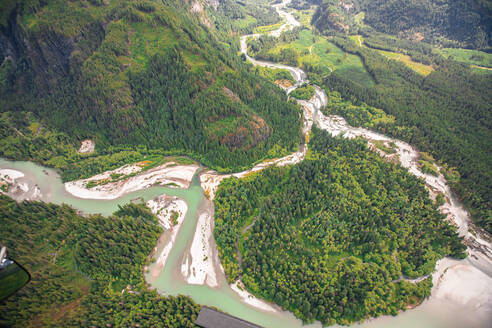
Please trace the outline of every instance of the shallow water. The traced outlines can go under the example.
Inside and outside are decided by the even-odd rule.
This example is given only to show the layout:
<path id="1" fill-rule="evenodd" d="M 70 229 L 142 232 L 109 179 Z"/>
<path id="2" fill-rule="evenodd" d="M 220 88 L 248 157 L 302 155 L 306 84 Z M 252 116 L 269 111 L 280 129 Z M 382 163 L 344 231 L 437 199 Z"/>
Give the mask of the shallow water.
<path id="1" fill-rule="evenodd" d="M 185 282 L 180 273 L 181 264 L 185 253 L 191 244 L 196 226 L 199 210 L 204 204 L 205 197 L 197 176 L 195 176 L 189 188 L 185 189 L 158 187 L 153 187 L 128 194 L 113 200 L 80 199 L 66 192 L 64 186 L 58 173 L 53 169 L 44 167 L 35 163 L 24 161 L 11 161 L 0 158 L 0 169 L 12 169 L 22 172 L 25 176 L 15 181 L 28 184 L 29 191 L 17 199 L 24 199 L 29 198 L 35 186 L 39 187 L 41 194 L 40 200 L 57 204 L 67 204 L 86 214 L 92 214 L 99 213 L 108 216 L 118 209 L 118 205 L 122 205 L 136 199 L 149 200 L 163 194 L 174 196 L 184 199 L 188 205 L 188 211 L 166 263 L 164 269 L 157 279 L 153 280 L 146 274 L 147 281 L 162 294 L 171 295 L 183 294 L 191 296 L 197 303 L 217 307 L 231 314 L 267 327 L 301 327 L 301 322 L 288 312 L 268 313 L 260 311 L 242 302 L 241 298 L 229 287 L 223 274 L 218 275 L 219 287 L 213 288 L 203 285 L 191 285 Z M 318 324 L 311 327 L 320 327 Z"/>
<path id="2" fill-rule="evenodd" d="M 87 214 L 94 214 L 99 213 L 103 215 L 109 215 L 118 210 L 118 205 L 122 205 L 138 199 L 145 201 L 152 199 L 164 193 L 175 196 L 180 196 L 187 193 L 187 190 L 162 187 L 152 187 L 127 194 L 119 198 L 112 200 L 81 199 L 73 196 L 66 191 L 59 175 L 54 169 L 44 167 L 28 161 L 11 161 L 0 158 L 0 168 L 14 169 L 22 172 L 26 175 L 16 181 L 25 183 L 29 186 L 29 190 L 25 195 L 18 197 L 13 197 L 19 200 L 26 199 L 30 199 L 36 185 L 39 187 L 41 194 L 40 200 L 57 204 L 67 204 Z"/>

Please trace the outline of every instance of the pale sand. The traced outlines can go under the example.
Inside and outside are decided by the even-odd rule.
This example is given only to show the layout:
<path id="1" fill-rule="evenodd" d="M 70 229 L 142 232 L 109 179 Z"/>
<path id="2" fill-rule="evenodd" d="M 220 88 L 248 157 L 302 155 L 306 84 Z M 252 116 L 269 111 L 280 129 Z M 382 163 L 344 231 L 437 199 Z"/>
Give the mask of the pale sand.
<path id="1" fill-rule="evenodd" d="M 48 201 L 47 199 L 43 199 L 43 196 L 39 187 L 32 178 L 29 174 L 29 172 L 26 173 L 11 169 L 0 169 L 0 185 L 9 185 L 8 192 L 6 193 L 0 189 L 0 194 L 6 194 L 10 197 L 19 202 L 26 200 L 39 200 Z"/>
<path id="2" fill-rule="evenodd" d="M 257 298 L 253 295 L 246 291 L 243 284 L 239 279 L 235 283 L 230 285 L 231 289 L 237 294 L 241 297 L 242 301 L 247 304 L 256 308 L 269 312 L 278 312 L 277 309 L 268 303 L 262 300 Z"/>
<path id="3" fill-rule="evenodd" d="M 42 197 L 41 191 L 39 187 L 36 184 L 34 187 L 33 195 L 32 193 L 31 199 L 34 200 L 40 200 Z"/>
<path id="4" fill-rule="evenodd" d="M 19 179 L 24 180 L 25 174 L 19 171 L 11 169 L 0 169 L 0 183 L 1 185 L 5 184 L 9 185 L 7 193 L 0 189 L 0 194 L 7 194 L 15 199 L 22 200 L 26 199 L 26 194 L 30 191 L 29 186 L 27 182 L 23 181 L 18 181 Z"/>
<path id="5" fill-rule="evenodd" d="M 125 174 L 129 174 L 138 172 L 142 169 L 137 165 L 127 165 L 115 170 L 105 172 L 87 179 L 64 183 L 66 191 L 79 198 L 92 199 L 116 199 L 127 193 L 147 188 L 156 185 L 166 186 L 172 183 L 181 188 L 188 188 L 195 173 L 199 167 L 198 165 L 177 165 L 173 162 L 169 162 L 141 173 L 124 180 L 113 182 L 87 189 L 86 186 L 88 182 L 102 180 L 110 177 L 112 173 Z"/>
<path id="6" fill-rule="evenodd" d="M 17 179 L 25 176 L 24 173 L 21 172 L 16 170 L 10 169 L 0 169 L 0 179 L 3 179 L 10 183 L 12 183 Z"/>
<path id="7" fill-rule="evenodd" d="M 81 153 L 93 153 L 95 149 L 95 142 L 92 140 L 88 139 L 82 141 L 80 148 L 78 152 Z"/>
<path id="8" fill-rule="evenodd" d="M 436 266 L 436 271 L 433 277 L 434 286 L 432 290 L 431 300 L 440 301 L 447 304 L 454 304 L 473 313 L 474 316 L 479 316 L 485 318 L 492 318 L 492 277 L 479 270 L 467 260 L 458 261 L 446 258 L 439 261 Z"/>
<path id="9" fill-rule="evenodd" d="M 155 264 L 152 269 L 150 275 L 154 278 L 158 277 L 162 271 L 172 248 L 175 242 L 176 237 L 181 227 L 188 209 L 187 203 L 183 200 L 176 197 L 165 195 L 161 195 L 147 202 L 146 204 L 151 210 L 154 215 L 158 218 L 160 223 L 169 233 L 169 237 L 165 245 L 158 256 Z M 177 212 L 179 215 L 177 219 L 177 223 L 173 226 L 171 216 L 173 212 Z"/>
<path id="10" fill-rule="evenodd" d="M 205 284 L 211 287 L 218 287 L 216 268 L 214 264 L 215 254 L 211 244 L 213 239 L 213 211 L 210 207 L 200 212 L 196 228 L 189 254 L 185 255 L 181 268 L 181 272 L 186 281 L 190 284 L 196 284 L 201 285 Z"/>

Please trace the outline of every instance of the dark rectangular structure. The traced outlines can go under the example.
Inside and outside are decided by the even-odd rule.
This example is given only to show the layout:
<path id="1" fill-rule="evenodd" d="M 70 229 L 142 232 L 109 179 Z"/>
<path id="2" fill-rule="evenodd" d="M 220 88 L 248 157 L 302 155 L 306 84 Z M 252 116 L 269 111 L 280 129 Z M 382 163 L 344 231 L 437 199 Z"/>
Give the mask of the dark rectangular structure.
<path id="1" fill-rule="evenodd" d="M 203 328 L 262 328 L 262 327 L 232 316 L 226 314 L 212 309 L 207 307 L 202 307 L 196 320 L 195 324 Z"/>

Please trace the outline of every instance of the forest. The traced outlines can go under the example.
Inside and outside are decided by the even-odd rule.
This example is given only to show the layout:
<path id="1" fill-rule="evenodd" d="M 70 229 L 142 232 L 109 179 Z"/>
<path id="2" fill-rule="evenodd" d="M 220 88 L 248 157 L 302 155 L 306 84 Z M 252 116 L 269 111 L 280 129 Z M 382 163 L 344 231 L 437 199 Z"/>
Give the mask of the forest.
<path id="1" fill-rule="evenodd" d="M 430 153 L 443 168 L 442 172 L 454 190 L 470 211 L 476 223 L 490 232 L 492 228 L 492 197 L 490 192 L 492 165 L 490 154 L 492 135 L 490 131 L 492 94 L 489 87 L 492 83 L 492 74 L 479 74 L 467 65 L 444 57 L 442 52 L 428 43 L 399 39 L 386 34 L 372 32 L 364 35 L 364 46 L 347 37 L 331 36 L 324 41 L 346 56 L 333 61 L 338 54 L 329 47 L 325 52 L 314 49 L 315 55 L 306 56 L 302 64 L 310 81 L 324 87 L 330 102 L 324 113 L 343 115 L 352 126 L 363 126 L 406 141 L 415 146 L 422 152 Z M 300 53 L 294 49 L 308 41 L 303 30 L 296 29 L 283 34 L 277 39 L 268 36 L 249 41 L 249 50 L 255 57 L 290 64 L 299 64 Z M 349 56 L 356 56 L 361 59 L 364 71 L 371 77 L 370 83 L 360 74 L 354 74 L 357 67 L 355 61 L 349 65 Z M 417 62 L 400 62 L 383 54 L 378 50 L 393 51 L 396 56 L 408 55 Z M 322 69 L 326 64 L 335 71 L 331 74 Z M 427 64 L 425 75 L 420 69 L 422 62 Z M 312 42 L 319 40 L 319 36 L 313 35 Z M 311 62 L 316 56 L 320 56 L 317 62 Z M 430 165 L 423 165 L 423 169 L 430 169 Z M 302 92 L 303 88 L 295 91 Z"/>
<path id="2" fill-rule="evenodd" d="M 347 39 L 335 38 L 334 42 L 346 51 L 361 56 L 367 69 L 378 84 L 373 87 L 365 87 L 336 72 L 326 77 L 323 84 L 327 92 L 336 91 L 357 106 L 369 106 L 374 107 L 395 118 L 395 121 L 381 121 L 371 127 L 381 132 L 409 142 L 421 151 L 431 153 L 445 168 L 443 173 L 447 176 L 451 186 L 465 204 L 477 223 L 488 231 L 492 231 L 492 194 L 490 193 L 492 165 L 491 157 L 492 143 L 492 113 L 490 105 L 492 101 L 492 94 L 489 87 L 492 83 L 492 74 L 476 74 L 466 65 L 450 60 L 443 60 L 434 72 L 425 77 L 418 74 L 403 64 L 380 55 L 377 51 L 363 47 L 359 47 Z M 348 122 L 358 127 L 364 120 L 354 120 L 352 115 L 347 115 Z M 460 178 L 451 172 L 459 173 Z"/>
<path id="3" fill-rule="evenodd" d="M 315 93 L 315 89 L 314 86 L 310 85 L 304 84 L 290 93 L 290 96 L 293 97 L 297 99 L 305 100 L 309 100 L 313 97 Z"/>
<path id="4" fill-rule="evenodd" d="M 350 140 L 332 137 L 326 132 L 313 127 L 312 137 L 309 143 L 310 151 L 306 160 L 293 166 L 270 168 L 242 179 L 230 178 L 220 184 L 215 200 L 215 226 L 214 235 L 225 272 L 230 282 L 240 277 L 249 291 L 290 311 L 307 323 L 317 319 L 324 324 L 345 324 L 384 314 L 395 314 L 409 305 L 420 302 L 429 295 L 432 283 L 430 277 L 415 285 L 407 282 L 400 277 L 416 278 L 432 273 L 437 260 L 445 256 L 465 258 L 465 247 L 454 227 L 447 222 L 430 199 L 423 183 L 399 166 L 385 161 L 368 149 L 365 139 Z"/>
<path id="5" fill-rule="evenodd" d="M 28 270 L 31 276 L 30 282 L 0 305 L 0 327 L 137 327 L 196 327 L 193 323 L 200 309 L 190 298 L 182 296 L 163 297 L 147 289 L 143 279 L 143 268 L 161 232 L 158 222 L 149 210 L 141 205 L 129 204 L 122 207 L 110 217 L 95 215 L 81 217 L 74 209 L 66 205 L 61 206 L 39 202 L 27 202 L 17 203 L 8 197 L 0 195 L 0 227 L 2 231 L 2 240 L 8 248 L 11 256 Z"/>
<path id="6" fill-rule="evenodd" d="M 87 138 L 95 140 L 98 152 L 107 153 L 116 148 L 135 149 L 139 147 L 180 155 L 187 155 L 218 171 L 236 171 L 247 168 L 268 157 L 278 157 L 295 150 L 301 139 L 299 107 L 289 102 L 282 91 L 245 64 L 237 54 L 240 38 L 228 34 L 229 30 L 208 27 L 202 22 L 203 16 L 190 14 L 188 6 L 178 1 L 155 2 L 151 0 L 102 2 L 71 1 L 64 7 L 65 1 L 57 0 L 42 1 L 24 0 L 19 2 L 2 2 L 2 9 L 11 14 L 3 18 L 2 43 L 0 57 L 0 107 L 2 113 L 32 113 L 40 124 L 51 131 L 66 144 L 77 145 L 79 141 Z M 7 151 L 0 155 L 15 159 L 38 159 L 25 152 L 25 144 L 17 142 L 23 137 L 10 138 Z M 256 10 L 271 20 L 258 19 L 258 24 L 276 22 L 279 18 L 262 7 Z M 234 16 L 232 8 L 225 6 L 213 14 L 221 17 Z M 25 36 L 26 44 L 18 44 L 17 35 Z M 10 120 L 13 129 L 21 130 L 16 120 Z M 237 4 L 243 13 L 253 8 L 251 4 L 243 8 Z"/>
<path id="7" fill-rule="evenodd" d="M 379 32 L 397 36 L 401 39 L 429 42 L 447 47 L 460 47 L 485 50 L 491 48 L 492 26 L 492 6 L 490 1 L 473 0 L 469 1 L 461 1 L 445 0 L 441 1 L 423 0 L 354 0 L 342 2 L 335 0 L 308 0 L 312 4 L 322 4 L 316 9 L 312 23 L 320 31 L 327 34 L 340 33 L 361 34 L 368 34 Z"/>
<path id="8" fill-rule="evenodd" d="M 274 9 L 270 5 L 270 1 L 266 0 L 246 0 L 242 1 L 228 0 L 222 0 L 216 10 L 208 10 L 209 16 L 213 21 L 215 28 L 221 33 L 229 34 L 231 33 L 237 33 L 241 35 L 254 33 L 255 28 L 261 26 L 266 26 L 278 23 L 280 18 Z"/>
<path id="9" fill-rule="evenodd" d="M 255 39 L 248 40 L 248 53 L 252 56 L 258 59 L 281 63 L 292 66 L 298 66 L 298 54 L 295 50 L 286 48 L 275 54 L 268 52 L 280 42 L 290 42 L 299 38 L 299 33 L 302 28 L 294 28 L 293 30 L 282 32 L 279 38 L 267 35 L 263 35 Z"/>

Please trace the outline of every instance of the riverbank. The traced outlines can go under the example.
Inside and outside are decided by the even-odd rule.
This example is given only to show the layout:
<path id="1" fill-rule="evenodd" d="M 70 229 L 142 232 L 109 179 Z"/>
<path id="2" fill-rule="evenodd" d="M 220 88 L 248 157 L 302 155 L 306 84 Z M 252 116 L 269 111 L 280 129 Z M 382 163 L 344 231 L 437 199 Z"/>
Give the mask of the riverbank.
<path id="1" fill-rule="evenodd" d="M 32 184 L 23 172 L 17 170 L 11 169 L 0 169 L 0 194 L 5 194 L 17 201 L 30 200 L 40 200 L 42 196 L 39 188 L 36 184 Z"/>
<path id="2" fill-rule="evenodd" d="M 218 275 L 221 271 L 220 263 L 213 235 L 214 203 L 205 198 L 198 212 L 198 218 L 190 249 L 184 254 L 181 269 L 181 273 L 183 277 L 188 284 L 201 285 L 206 285 L 213 288 L 218 287 Z"/>
<path id="3" fill-rule="evenodd" d="M 188 188 L 194 175 L 200 166 L 196 165 L 180 165 L 171 161 L 146 171 L 139 173 L 142 168 L 135 164 L 131 165 L 127 165 L 111 171 L 107 171 L 89 178 L 65 183 L 65 190 L 69 193 L 76 197 L 86 199 L 115 199 L 120 197 L 125 194 L 157 185 L 168 187 Z M 97 184 L 115 175 L 124 175 L 137 174 L 126 179 L 102 184 Z M 96 184 L 94 187 L 87 187 L 92 184 Z"/>
<path id="4" fill-rule="evenodd" d="M 165 265 L 170 252 L 175 242 L 178 233 L 184 220 L 186 214 L 188 210 L 188 206 L 185 201 L 180 198 L 163 194 L 147 202 L 146 204 L 157 218 L 165 230 L 159 239 L 159 242 L 162 246 L 160 250 L 157 249 L 157 245 L 154 249 L 154 253 L 157 253 L 155 264 L 150 272 L 151 279 L 157 278 L 161 273 Z M 147 271 L 146 267 L 143 271 Z"/>
<path id="5" fill-rule="evenodd" d="M 275 313 L 279 311 L 275 307 L 247 292 L 245 287 L 241 280 L 237 280 L 235 283 L 230 285 L 231 289 L 238 295 L 240 296 L 243 302 L 263 311 L 271 312 Z"/>

